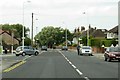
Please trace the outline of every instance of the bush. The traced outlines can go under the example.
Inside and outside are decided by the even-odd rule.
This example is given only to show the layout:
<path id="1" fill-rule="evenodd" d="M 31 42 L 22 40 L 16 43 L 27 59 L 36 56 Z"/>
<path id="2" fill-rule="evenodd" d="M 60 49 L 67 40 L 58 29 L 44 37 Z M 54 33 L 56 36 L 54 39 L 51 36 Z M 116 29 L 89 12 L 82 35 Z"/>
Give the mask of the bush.
<path id="1" fill-rule="evenodd" d="M 76 44 L 72 44 L 73 47 L 76 47 L 78 45 Z"/>

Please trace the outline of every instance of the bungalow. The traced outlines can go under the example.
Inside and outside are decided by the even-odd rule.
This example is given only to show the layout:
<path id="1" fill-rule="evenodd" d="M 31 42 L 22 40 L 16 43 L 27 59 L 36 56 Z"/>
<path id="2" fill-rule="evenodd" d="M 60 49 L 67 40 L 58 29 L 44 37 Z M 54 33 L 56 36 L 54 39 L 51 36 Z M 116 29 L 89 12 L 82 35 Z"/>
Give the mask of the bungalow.
<path id="1" fill-rule="evenodd" d="M 1 29 L 0 30 L 0 36 L 2 36 L 2 42 L 3 48 L 5 48 L 12 49 L 10 48 L 12 44 L 13 45 L 19 45 L 20 40 L 18 39 L 17 39 L 14 35 L 12 40 L 12 35 L 8 32 Z"/>

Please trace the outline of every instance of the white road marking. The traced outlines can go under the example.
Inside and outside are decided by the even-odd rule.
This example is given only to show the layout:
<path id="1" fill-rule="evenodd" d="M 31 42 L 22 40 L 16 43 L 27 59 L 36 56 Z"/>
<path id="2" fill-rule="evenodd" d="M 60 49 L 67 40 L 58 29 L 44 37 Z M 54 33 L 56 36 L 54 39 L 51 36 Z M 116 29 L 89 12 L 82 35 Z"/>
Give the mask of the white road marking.
<path id="1" fill-rule="evenodd" d="M 71 64 L 72 66 L 72 64 L 69 60 L 69 64 Z"/>
<path id="2" fill-rule="evenodd" d="M 84 76 L 82 72 L 78 69 L 77 68 L 74 64 L 73 66 L 73 63 L 61 52 L 59 51 L 57 52 L 60 52 L 60 53 L 68 62 L 76 71 L 80 76 Z M 91 80 L 87 77 L 84 77 L 85 80 Z"/>
<path id="3" fill-rule="evenodd" d="M 68 58 L 67 61 L 69 62 Z"/>
<path id="4" fill-rule="evenodd" d="M 72 67 L 76 69 L 76 66 L 72 64 Z"/>
<path id="5" fill-rule="evenodd" d="M 83 73 L 78 70 L 80 69 L 76 69 L 77 72 L 81 75 L 83 75 Z"/>
<path id="6" fill-rule="evenodd" d="M 87 80 L 91 80 L 87 77 L 83 77 Z"/>

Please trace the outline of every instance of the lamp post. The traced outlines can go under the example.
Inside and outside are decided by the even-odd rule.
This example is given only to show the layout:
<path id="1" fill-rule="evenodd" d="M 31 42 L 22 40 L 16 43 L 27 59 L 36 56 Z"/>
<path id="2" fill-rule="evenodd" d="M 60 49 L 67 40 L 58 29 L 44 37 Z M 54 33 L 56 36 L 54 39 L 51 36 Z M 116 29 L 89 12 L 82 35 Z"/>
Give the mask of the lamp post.
<path id="1" fill-rule="evenodd" d="M 119 46 L 120 48 L 120 0 L 118 3 L 118 38 L 119 40 L 118 39 Z"/>
<path id="2" fill-rule="evenodd" d="M 3 50 L 2 43 L 2 35 L 0 35 L 0 55 L 3 54 Z M 1 30 L 2 30 L 2 29 L 1 28 Z"/>
<path id="3" fill-rule="evenodd" d="M 89 29 L 90 23 L 88 27 L 87 34 L 86 33 L 87 36 L 87 46 L 89 46 Z M 88 13 L 86 16 L 87 25 L 89 21 L 88 18 Z M 83 14 L 86 14 L 86 12 L 83 12 Z"/>
<path id="4" fill-rule="evenodd" d="M 66 44 L 66 48 L 67 46 L 67 27 L 65 23 L 63 21 L 63 23 L 66 27 L 65 32 Z"/>
<path id="5" fill-rule="evenodd" d="M 22 45 L 24 48 L 24 38 L 25 40 L 24 33 L 25 33 L 24 26 L 24 6 L 25 2 L 23 2 L 23 27 L 22 40 Z M 27 1 L 27 3 L 30 3 L 32 1 Z"/>

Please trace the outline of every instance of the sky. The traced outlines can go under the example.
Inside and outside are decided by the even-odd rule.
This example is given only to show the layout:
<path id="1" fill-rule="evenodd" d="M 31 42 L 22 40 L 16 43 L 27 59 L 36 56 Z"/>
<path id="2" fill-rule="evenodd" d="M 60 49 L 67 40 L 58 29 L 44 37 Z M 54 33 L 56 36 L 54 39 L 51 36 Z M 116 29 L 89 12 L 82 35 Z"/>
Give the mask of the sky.
<path id="1" fill-rule="evenodd" d="M 20 23 L 18 24 L 23 24 L 31 30 L 32 20 L 32 13 L 34 13 L 33 18 L 34 30 L 34 35 L 41 31 L 42 28 L 46 26 L 50 26 L 66 28 L 70 30 L 70 31 L 74 31 L 74 29 L 79 27 L 81 26 L 85 26 L 86 29 L 88 29 L 88 25 L 90 24 L 92 28 L 97 27 L 97 29 L 105 29 L 109 30 L 118 25 L 118 3 L 120 0 L 1 0 L 0 3 L 0 24 L 15 24 Z"/>

